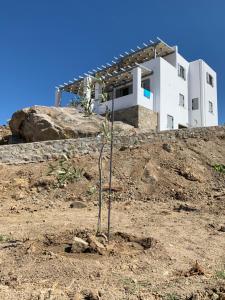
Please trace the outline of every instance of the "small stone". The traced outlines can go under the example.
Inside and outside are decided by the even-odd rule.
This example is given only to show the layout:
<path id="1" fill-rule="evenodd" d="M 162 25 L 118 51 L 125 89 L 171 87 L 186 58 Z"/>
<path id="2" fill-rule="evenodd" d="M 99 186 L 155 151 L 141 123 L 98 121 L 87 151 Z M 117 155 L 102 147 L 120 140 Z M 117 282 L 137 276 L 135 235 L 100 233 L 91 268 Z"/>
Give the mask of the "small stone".
<path id="1" fill-rule="evenodd" d="M 104 254 L 106 249 L 105 248 L 103 244 L 99 242 L 95 236 L 91 235 L 89 235 L 87 241 L 88 241 L 90 250 L 97 253 L 102 255 Z"/>
<path id="2" fill-rule="evenodd" d="M 13 198 L 16 200 L 21 200 L 25 198 L 25 197 L 24 193 L 20 192 L 22 193 L 16 193 L 12 195 L 12 199 Z"/>
<path id="3" fill-rule="evenodd" d="M 162 147 L 163 147 L 164 150 L 170 153 L 174 150 L 173 149 L 171 145 L 167 143 L 164 143 Z"/>
<path id="4" fill-rule="evenodd" d="M 219 230 L 221 232 L 225 232 L 225 225 L 222 225 Z"/>
<path id="5" fill-rule="evenodd" d="M 73 300 L 82 300 L 81 295 L 78 293 L 76 293 L 73 298 Z"/>
<path id="6" fill-rule="evenodd" d="M 100 296 L 98 291 L 92 290 L 90 291 L 86 293 L 85 292 L 85 296 L 84 299 L 87 300 L 100 300 Z"/>
<path id="7" fill-rule="evenodd" d="M 86 251 L 89 247 L 88 243 L 82 239 L 77 237 L 74 237 L 73 239 L 73 243 L 71 248 L 71 252 L 74 253 L 82 253 Z"/>
<path id="8" fill-rule="evenodd" d="M 87 206 L 87 205 L 83 203 L 78 201 L 75 201 L 70 204 L 70 208 L 76 208 L 80 209 L 88 207 Z"/>
<path id="9" fill-rule="evenodd" d="M 219 299 L 219 295 L 215 293 L 213 293 L 213 295 L 211 297 L 212 300 L 215 300 Z"/>
<path id="10" fill-rule="evenodd" d="M 192 294 L 190 298 L 190 299 L 195 300 L 200 300 L 201 298 L 201 296 L 200 295 L 196 293 L 197 294 Z"/>
<path id="11" fill-rule="evenodd" d="M 153 184 L 157 182 L 158 180 L 158 170 L 157 166 L 153 164 L 153 163 L 149 161 L 146 165 L 144 169 L 143 175 L 141 179 L 143 182 Z"/>

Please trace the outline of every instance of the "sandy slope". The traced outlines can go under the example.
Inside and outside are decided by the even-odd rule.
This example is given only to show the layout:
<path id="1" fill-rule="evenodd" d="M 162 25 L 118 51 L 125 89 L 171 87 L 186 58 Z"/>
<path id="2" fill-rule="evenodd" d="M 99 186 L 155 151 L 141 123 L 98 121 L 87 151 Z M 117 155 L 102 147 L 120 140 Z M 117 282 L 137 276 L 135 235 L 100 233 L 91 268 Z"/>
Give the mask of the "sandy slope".
<path id="1" fill-rule="evenodd" d="M 112 237 L 108 250 L 102 255 L 95 253 L 69 253 L 65 251 L 72 242 L 74 236 L 84 237 L 88 233 L 95 233 L 98 209 L 97 205 L 98 193 L 95 189 L 98 183 L 97 155 L 76 157 L 70 161 L 76 168 L 84 168 L 86 175 L 76 182 L 61 188 L 54 187 L 55 177 L 46 175 L 49 167 L 47 163 L 12 166 L 0 165 L 1 214 L 0 225 L 0 299 L 61 299 L 104 299 L 225 299 L 225 245 L 224 218 L 225 200 L 225 175 L 220 174 L 213 169 L 214 164 L 225 164 L 225 139 L 216 137 L 209 140 L 188 139 L 164 145 L 160 142 L 123 149 L 114 153 L 114 176 L 113 185 L 115 189 L 112 216 Z M 153 242 L 146 248 L 139 243 L 130 241 L 133 235 L 139 241 L 148 238 Z M 190 271 L 197 261 L 203 271 Z M 106 229 L 106 218 L 107 208 L 105 202 L 104 209 L 103 228 Z M 108 167 L 107 153 L 104 160 L 104 175 Z M 76 208 L 78 202 L 84 204 L 82 208 Z M 106 191 L 103 199 L 107 201 Z"/>

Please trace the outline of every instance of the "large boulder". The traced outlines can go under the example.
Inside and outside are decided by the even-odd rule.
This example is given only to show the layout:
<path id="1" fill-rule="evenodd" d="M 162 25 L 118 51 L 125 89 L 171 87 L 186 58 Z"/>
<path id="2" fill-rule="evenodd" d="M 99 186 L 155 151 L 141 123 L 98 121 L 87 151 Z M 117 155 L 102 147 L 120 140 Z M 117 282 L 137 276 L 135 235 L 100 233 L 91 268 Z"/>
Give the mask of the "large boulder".
<path id="1" fill-rule="evenodd" d="M 104 119 L 103 117 L 96 115 L 86 116 L 75 108 L 63 107 L 57 107 L 33 106 L 33 107 L 23 109 L 18 111 L 13 114 L 9 124 L 12 134 L 22 137 L 26 142 L 30 142 L 63 139 L 83 137 L 92 136 L 96 136 L 100 131 L 100 125 Z M 115 122 L 115 129 L 119 131 L 128 130 L 132 130 L 132 126 L 119 122 Z"/>

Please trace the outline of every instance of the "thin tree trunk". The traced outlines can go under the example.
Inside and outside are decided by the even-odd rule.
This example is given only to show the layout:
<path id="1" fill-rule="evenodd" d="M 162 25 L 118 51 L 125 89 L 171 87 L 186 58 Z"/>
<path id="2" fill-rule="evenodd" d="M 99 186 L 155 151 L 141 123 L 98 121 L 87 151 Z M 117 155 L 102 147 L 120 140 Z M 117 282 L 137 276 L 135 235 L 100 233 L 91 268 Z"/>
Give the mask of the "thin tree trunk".
<path id="1" fill-rule="evenodd" d="M 112 106 L 111 123 L 111 136 L 110 153 L 110 162 L 109 179 L 109 192 L 108 209 L 108 241 L 110 240 L 110 236 L 111 222 L 111 215 L 112 197 L 112 172 L 113 154 L 113 141 L 114 135 L 113 137 L 114 129 L 114 97 L 112 100 Z"/>
<path id="2" fill-rule="evenodd" d="M 99 205 L 98 220 L 97 229 L 97 233 L 101 233 L 101 229 L 102 215 L 102 157 L 105 144 L 103 144 L 100 149 L 99 160 L 98 159 L 99 176 Z"/>

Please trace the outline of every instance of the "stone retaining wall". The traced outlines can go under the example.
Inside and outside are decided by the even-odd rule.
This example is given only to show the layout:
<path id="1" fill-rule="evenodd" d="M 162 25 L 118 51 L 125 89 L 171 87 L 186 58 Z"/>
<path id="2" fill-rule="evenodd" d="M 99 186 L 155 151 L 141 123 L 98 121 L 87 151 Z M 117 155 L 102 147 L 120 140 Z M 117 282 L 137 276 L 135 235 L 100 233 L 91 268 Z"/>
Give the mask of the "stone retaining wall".
<path id="1" fill-rule="evenodd" d="M 49 141 L 30 143 L 7 145 L 0 145 L 0 164 L 18 164 L 38 162 L 56 159 L 64 154 L 71 156 L 75 154 L 79 154 L 83 155 L 99 151 L 100 145 L 100 141 L 98 137 L 85 138 Z M 160 141 L 165 142 L 174 141 L 178 139 L 198 138 L 208 140 L 218 138 L 225 139 L 225 126 L 218 127 L 200 128 L 168 131 L 157 133 L 152 131 L 152 132 L 138 134 L 134 134 L 127 136 L 116 136 L 114 142 L 115 148 L 119 148 L 122 146 L 127 146 L 150 143 L 154 141 Z"/>
<path id="2" fill-rule="evenodd" d="M 157 128 L 158 119 L 158 115 L 157 113 L 142 106 L 138 105 L 124 109 L 122 109 L 115 111 L 114 115 L 114 119 L 117 121 L 121 121 L 125 123 L 129 124 L 137 128 L 145 129 L 150 130 L 156 130 Z"/>

